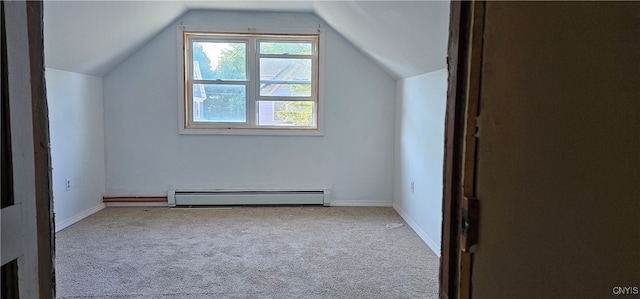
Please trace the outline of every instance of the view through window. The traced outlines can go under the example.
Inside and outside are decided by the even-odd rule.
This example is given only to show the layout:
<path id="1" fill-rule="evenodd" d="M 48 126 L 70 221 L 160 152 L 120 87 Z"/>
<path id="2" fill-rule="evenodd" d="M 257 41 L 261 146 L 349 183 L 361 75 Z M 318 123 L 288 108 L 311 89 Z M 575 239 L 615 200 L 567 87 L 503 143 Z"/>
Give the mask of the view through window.
<path id="1" fill-rule="evenodd" d="M 185 32 L 185 128 L 204 129 L 316 129 L 318 120 L 318 35 L 284 35 L 210 34 Z"/>

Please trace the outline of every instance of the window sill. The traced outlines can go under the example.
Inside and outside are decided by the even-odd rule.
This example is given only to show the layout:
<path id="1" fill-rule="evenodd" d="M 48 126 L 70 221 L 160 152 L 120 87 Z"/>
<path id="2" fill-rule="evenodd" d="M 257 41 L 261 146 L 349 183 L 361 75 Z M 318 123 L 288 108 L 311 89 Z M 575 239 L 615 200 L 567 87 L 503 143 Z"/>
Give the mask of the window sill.
<path id="1" fill-rule="evenodd" d="M 179 135 L 224 135 L 247 136 L 296 136 L 319 137 L 325 136 L 321 129 L 195 129 L 183 128 L 179 130 Z"/>

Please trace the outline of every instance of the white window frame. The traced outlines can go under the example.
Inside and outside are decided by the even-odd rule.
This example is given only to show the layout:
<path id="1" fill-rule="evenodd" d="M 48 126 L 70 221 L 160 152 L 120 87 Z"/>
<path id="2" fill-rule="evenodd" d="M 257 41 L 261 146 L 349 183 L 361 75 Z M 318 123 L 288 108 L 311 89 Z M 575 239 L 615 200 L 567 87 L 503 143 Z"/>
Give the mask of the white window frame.
<path id="1" fill-rule="evenodd" d="M 282 135 L 323 136 L 324 120 L 324 100 L 322 96 L 323 68 L 321 64 L 324 60 L 324 31 L 319 28 L 290 29 L 280 30 L 276 29 L 260 30 L 253 28 L 220 28 L 189 26 L 178 26 L 178 71 L 179 75 L 178 108 L 179 134 L 249 135 Z M 193 112 L 192 87 L 192 60 L 191 40 L 201 40 L 208 37 L 216 40 L 247 41 L 247 55 L 246 59 L 247 73 L 247 81 L 211 81 L 211 83 L 231 83 L 241 85 L 245 83 L 247 100 L 246 109 L 246 123 L 221 123 L 194 122 L 192 116 Z M 259 57 L 270 58 L 312 58 L 312 70 L 311 97 L 268 97 L 259 95 Z M 315 127 L 258 126 L 257 121 L 258 110 L 257 105 L 260 100 L 282 101 L 315 101 Z M 313 40 L 315 45 L 312 55 L 299 56 L 260 54 L 258 49 L 259 41 L 306 41 Z"/>

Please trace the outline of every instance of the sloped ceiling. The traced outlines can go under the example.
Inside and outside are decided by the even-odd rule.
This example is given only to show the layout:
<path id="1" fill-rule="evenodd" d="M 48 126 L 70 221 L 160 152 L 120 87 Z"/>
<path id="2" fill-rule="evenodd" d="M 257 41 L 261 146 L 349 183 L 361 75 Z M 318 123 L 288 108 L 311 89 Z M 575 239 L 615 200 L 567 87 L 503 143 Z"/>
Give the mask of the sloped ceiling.
<path id="1" fill-rule="evenodd" d="M 316 14 L 388 72 L 394 78 L 405 78 L 446 67 L 446 52 L 448 33 L 449 1 L 331 1 L 311 0 L 289 1 L 95 1 L 67 1 L 45 0 L 44 7 L 45 63 L 47 67 L 97 76 L 104 76 L 186 11 L 200 9 L 310 12 Z"/>
<path id="2" fill-rule="evenodd" d="M 395 78 L 404 78 L 425 73 L 446 67 L 446 55 L 448 38 L 449 8 L 449 2 L 435 1 L 323 1 L 314 3 L 315 13 L 356 46 L 384 68 Z"/>

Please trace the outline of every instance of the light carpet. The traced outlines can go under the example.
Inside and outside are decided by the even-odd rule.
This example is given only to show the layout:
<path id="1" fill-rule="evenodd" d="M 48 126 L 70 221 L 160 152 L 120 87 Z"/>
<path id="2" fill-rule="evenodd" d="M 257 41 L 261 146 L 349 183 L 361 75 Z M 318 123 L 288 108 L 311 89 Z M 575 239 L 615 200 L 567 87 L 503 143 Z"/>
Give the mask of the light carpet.
<path id="1" fill-rule="evenodd" d="M 275 207 L 189 208 L 107 208 L 75 224 L 56 234 L 56 278 L 58 298 L 437 298 L 439 259 L 392 208 L 297 206 Z"/>

